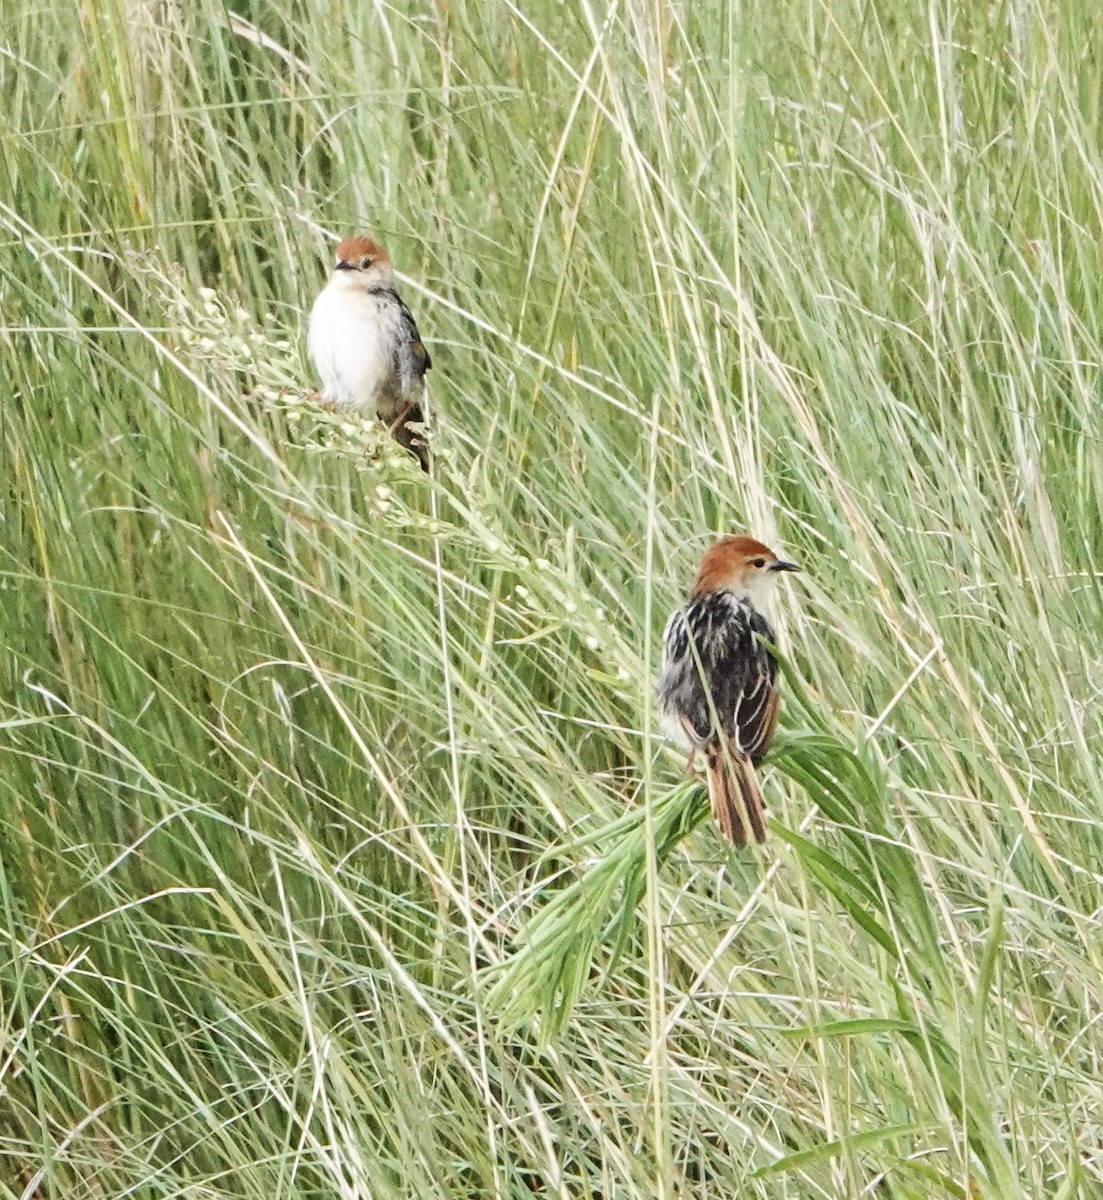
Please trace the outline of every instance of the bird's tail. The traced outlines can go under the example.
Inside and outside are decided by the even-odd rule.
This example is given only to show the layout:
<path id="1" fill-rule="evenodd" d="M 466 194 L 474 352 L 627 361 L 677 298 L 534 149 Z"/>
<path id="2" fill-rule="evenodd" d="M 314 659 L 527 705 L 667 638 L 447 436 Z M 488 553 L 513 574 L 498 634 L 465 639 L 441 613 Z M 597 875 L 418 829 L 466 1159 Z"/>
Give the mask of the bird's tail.
<path id="1" fill-rule="evenodd" d="M 762 844 L 766 839 L 765 806 L 751 760 L 729 740 L 726 746 L 715 743 L 706 748 L 707 766 L 707 784 L 713 814 L 723 833 L 737 849 L 744 847 L 749 843 L 748 828 L 755 842 Z"/>
<path id="2" fill-rule="evenodd" d="M 412 400 L 391 425 L 392 435 L 399 444 L 416 455 L 423 471 L 429 472 L 431 465 L 430 451 L 420 431 L 410 428 L 410 424 L 420 424 L 425 420 L 420 404 Z"/>

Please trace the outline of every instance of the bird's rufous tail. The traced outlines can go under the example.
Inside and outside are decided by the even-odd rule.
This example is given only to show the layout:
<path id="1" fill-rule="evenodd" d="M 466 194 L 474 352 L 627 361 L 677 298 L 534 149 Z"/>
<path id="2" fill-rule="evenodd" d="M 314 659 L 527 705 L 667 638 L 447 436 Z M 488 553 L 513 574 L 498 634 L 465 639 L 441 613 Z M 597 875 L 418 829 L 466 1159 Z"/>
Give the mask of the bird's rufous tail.
<path id="1" fill-rule="evenodd" d="M 713 815 L 725 836 L 738 848 L 744 847 L 749 843 L 748 828 L 755 842 L 761 844 L 766 840 L 765 807 L 753 766 L 748 757 L 729 742 L 726 748 L 716 743 L 706 749 L 707 765 L 707 784 Z"/>

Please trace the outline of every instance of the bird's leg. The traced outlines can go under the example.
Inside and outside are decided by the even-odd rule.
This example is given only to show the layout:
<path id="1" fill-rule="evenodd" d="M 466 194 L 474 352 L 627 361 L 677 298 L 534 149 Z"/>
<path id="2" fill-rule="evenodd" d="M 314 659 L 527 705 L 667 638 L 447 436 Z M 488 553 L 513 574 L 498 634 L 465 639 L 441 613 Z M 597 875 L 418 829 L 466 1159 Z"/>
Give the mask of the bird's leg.
<path id="1" fill-rule="evenodd" d="M 420 408 L 415 401 L 410 401 L 401 409 L 398 415 L 389 426 L 389 431 L 392 436 L 398 438 L 398 431 L 405 428 L 406 422 L 414 409 L 418 410 L 419 415 L 418 419 L 420 419 Z"/>
<path id="2" fill-rule="evenodd" d="M 686 763 L 685 774 L 686 778 L 694 778 L 694 773 L 695 763 L 698 751 L 695 749 L 691 749 Z"/>
<path id="3" fill-rule="evenodd" d="M 391 436 L 402 446 L 416 455 L 423 470 L 429 472 L 431 461 L 429 451 L 424 437 L 410 429 L 409 422 L 420 424 L 425 420 L 420 403 L 412 399 L 401 410 L 389 428 Z"/>

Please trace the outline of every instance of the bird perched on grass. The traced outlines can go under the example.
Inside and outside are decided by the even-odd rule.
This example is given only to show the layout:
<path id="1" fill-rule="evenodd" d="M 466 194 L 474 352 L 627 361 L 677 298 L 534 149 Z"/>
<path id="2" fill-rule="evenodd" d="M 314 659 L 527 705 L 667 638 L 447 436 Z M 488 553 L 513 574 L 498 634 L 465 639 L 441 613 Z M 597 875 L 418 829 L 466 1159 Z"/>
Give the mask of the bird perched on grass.
<path id="1" fill-rule="evenodd" d="M 410 426 L 424 421 L 425 373 L 432 364 L 412 314 L 395 289 L 392 262 L 386 250 L 368 237 L 349 237 L 338 245 L 333 273 L 312 307 L 308 333 L 308 351 L 324 385 L 323 398 L 338 407 L 357 409 L 386 423 L 399 444 L 415 453 L 424 471 L 429 469 L 429 450 L 423 438 Z"/>
<path id="2" fill-rule="evenodd" d="M 780 573 L 800 570 L 795 564 L 779 558 L 767 546 L 747 536 L 729 536 L 712 546 L 704 555 L 688 602 L 671 616 L 664 634 L 664 661 L 658 684 L 659 702 L 667 732 L 690 750 L 690 769 L 698 753 L 705 755 L 707 784 L 713 814 L 725 836 L 738 848 L 748 844 L 748 828 L 756 843 L 765 841 L 765 809 L 754 768 L 760 764 L 773 737 L 778 713 L 777 664 L 771 652 L 776 637 L 764 611 Z"/>

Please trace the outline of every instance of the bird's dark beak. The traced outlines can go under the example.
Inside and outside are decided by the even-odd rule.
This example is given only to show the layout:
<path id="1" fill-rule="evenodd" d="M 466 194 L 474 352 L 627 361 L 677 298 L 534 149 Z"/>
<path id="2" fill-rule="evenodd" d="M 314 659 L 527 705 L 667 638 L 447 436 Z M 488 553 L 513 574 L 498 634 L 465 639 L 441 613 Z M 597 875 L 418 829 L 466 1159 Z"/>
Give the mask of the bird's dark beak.
<path id="1" fill-rule="evenodd" d="M 778 560 L 769 565 L 768 570 L 775 572 L 798 572 L 802 569 L 796 564 L 788 561 Z"/>
<path id="2" fill-rule="evenodd" d="M 335 266 L 335 270 L 354 270 L 355 268 L 353 264 L 344 260 L 338 260 Z"/>

